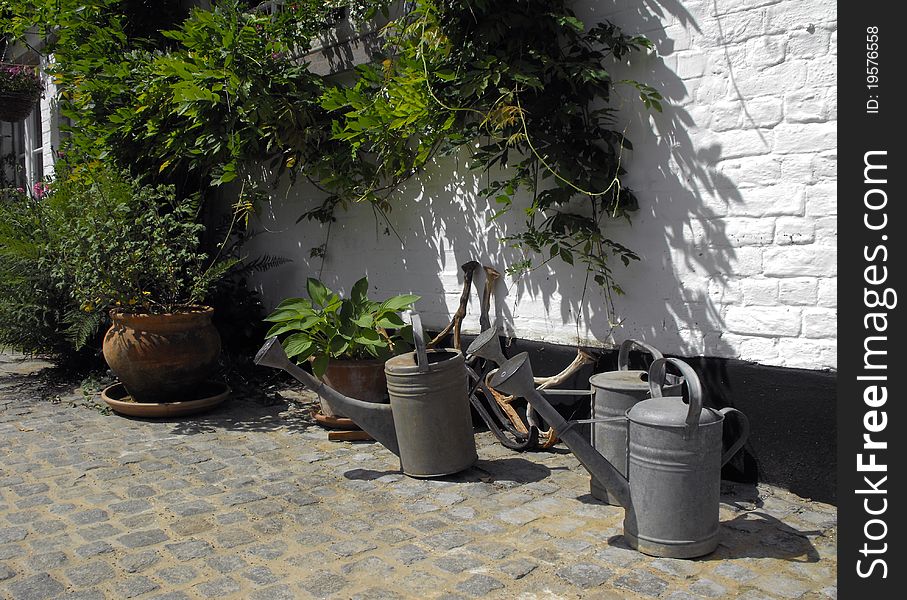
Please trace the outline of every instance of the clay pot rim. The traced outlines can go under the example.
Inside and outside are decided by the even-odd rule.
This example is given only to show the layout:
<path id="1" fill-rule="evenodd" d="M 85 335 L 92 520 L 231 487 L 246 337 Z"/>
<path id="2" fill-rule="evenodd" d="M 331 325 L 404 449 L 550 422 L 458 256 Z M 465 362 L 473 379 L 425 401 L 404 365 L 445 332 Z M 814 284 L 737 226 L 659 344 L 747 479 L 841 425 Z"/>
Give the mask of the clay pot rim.
<path id="1" fill-rule="evenodd" d="M 382 359 L 371 358 L 367 359 L 345 358 L 331 358 L 328 364 L 328 368 L 335 366 L 342 368 L 349 368 L 359 366 L 367 367 L 368 366 L 373 366 L 384 365 L 386 361 Z M 310 360 L 314 360 L 314 358 L 310 358 Z"/>
<path id="2" fill-rule="evenodd" d="M 206 305 L 185 305 L 175 312 L 163 313 L 137 312 L 131 312 L 121 307 L 110 309 L 109 314 L 110 318 L 115 321 L 126 322 L 143 322 L 145 323 L 164 320 L 169 322 L 180 321 L 194 321 L 200 318 L 210 318 L 214 312 L 214 308 Z"/>

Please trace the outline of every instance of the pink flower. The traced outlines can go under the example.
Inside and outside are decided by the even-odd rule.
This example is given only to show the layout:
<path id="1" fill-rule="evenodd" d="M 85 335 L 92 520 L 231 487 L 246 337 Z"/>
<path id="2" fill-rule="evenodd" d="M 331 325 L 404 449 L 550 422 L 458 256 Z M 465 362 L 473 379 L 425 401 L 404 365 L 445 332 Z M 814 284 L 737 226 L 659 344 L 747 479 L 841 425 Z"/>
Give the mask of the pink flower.
<path id="1" fill-rule="evenodd" d="M 50 187 L 49 185 L 39 181 L 40 182 L 35 183 L 32 189 L 34 194 L 36 198 L 41 199 L 45 197 L 50 191 Z"/>

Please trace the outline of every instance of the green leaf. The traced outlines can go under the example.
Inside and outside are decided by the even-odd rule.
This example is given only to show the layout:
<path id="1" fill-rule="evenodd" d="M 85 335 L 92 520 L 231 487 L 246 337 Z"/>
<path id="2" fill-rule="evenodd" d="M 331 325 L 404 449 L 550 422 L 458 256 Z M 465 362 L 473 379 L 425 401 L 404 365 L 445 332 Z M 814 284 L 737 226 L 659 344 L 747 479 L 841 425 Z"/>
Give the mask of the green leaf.
<path id="1" fill-rule="evenodd" d="M 406 326 L 403 320 L 397 313 L 390 313 L 377 320 L 376 325 L 385 329 L 397 329 Z"/>
<path id="2" fill-rule="evenodd" d="M 278 323 L 274 325 L 270 328 L 265 336 L 265 339 L 268 339 L 272 337 L 277 337 L 283 334 L 297 329 L 297 325 L 295 321 L 290 321 L 283 323 Z"/>
<path id="3" fill-rule="evenodd" d="M 331 341 L 329 345 L 329 351 L 332 356 L 340 356 L 348 350 L 350 345 L 348 340 L 341 336 L 335 336 Z"/>
<path id="4" fill-rule="evenodd" d="M 583 22 L 577 18 L 572 16 L 566 15 L 558 15 L 557 19 L 560 24 L 568 26 L 572 28 L 578 32 L 583 32 L 585 27 Z"/>
<path id="5" fill-rule="evenodd" d="M 352 321 L 356 326 L 363 328 L 371 328 L 373 325 L 373 314 L 365 314 L 361 315 Z"/>
<path id="6" fill-rule="evenodd" d="M 330 358 L 327 354 L 323 354 L 318 356 L 313 360 L 312 365 L 312 370 L 316 377 L 321 378 L 323 377 L 329 364 Z"/>
<path id="7" fill-rule="evenodd" d="M 351 291 L 351 298 L 354 303 L 358 305 L 367 300 L 368 286 L 368 281 L 367 277 L 363 277 L 354 284 Z"/>
<path id="8" fill-rule="evenodd" d="M 305 309 L 311 309 L 312 306 L 310 300 L 303 298 L 288 298 L 279 303 L 277 307 L 279 309 L 287 309 L 291 308 L 295 310 L 301 311 Z"/>
<path id="9" fill-rule="evenodd" d="M 488 218 L 488 222 L 492 222 L 510 211 L 507 207 L 496 212 L 490 217 Z"/>
<path id="10" fill-rule="evenodd" d="M 331 293 L 320 281 L 314 278 L 307 278 L 307 290 L 310 297 L 315 305 L 323 307 L 326 306 L 327 301 Z"/>
<path id="11" fill-rule="evenodd" d="M 405 309 L 409 307 L 420 299 L 420 296 L 411 294 L 403 294 L 391 298 L 385 301 L 381 304 L 382 308 L 389 310 L 398 311 Z"/>
<path id="12" fill-rule="evenodd" d="M 290 309 L 278 309 L 262 320 L 269 322 L 283 322 L 300 317 L 298 311 Z"/>
<path id="13" fill-rule="evenodd" d="M 560 258 L 565 262 L 573 266 L 574 262 L 573 256 L 571 251 L 565 248 L 560 248 Z"/>
<path id="14" fill-rule="evenodd" d="M 378 332 L 374 330 L 367 329 L 360 332 L 353 340 L 356 343 L 366 346 L 377 346 L 386 345 L 386 341 L 382 338 Z"/>
<path id="15" fill-rule="evenodd" d="M 287 354 L 288 358 L 293 358 L 306 353 L 312 349 L 313 341 L 305 334 L 298 333 L 288 337 L 283 344 L 285 350 Z M 308 355 L 298 358 L 298 362 L 304 360 Z"/>

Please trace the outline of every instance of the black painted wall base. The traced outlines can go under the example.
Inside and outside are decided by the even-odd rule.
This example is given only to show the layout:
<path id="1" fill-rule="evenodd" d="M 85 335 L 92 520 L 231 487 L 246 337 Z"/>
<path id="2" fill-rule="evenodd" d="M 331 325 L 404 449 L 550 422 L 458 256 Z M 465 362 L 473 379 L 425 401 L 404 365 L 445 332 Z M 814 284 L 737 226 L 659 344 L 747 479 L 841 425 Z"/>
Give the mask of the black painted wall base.
<path id="1" fill-rule="evenodd" d="M 836 500 L 836 373 L 830 372 L 771 367 L 732 359 L 679 357 L 692 366 L 699 375 L 707 395 L 706 405 L 716 408 L 731 406 L 743 412 L 750 420 L 751 430 L 749 439 L 743 450 L 725 466 L 721 476 L 726 479 L 749 483 L 762 482 L 783 487 L 800 496 L 834 504 Z M 525 350 L 529 353 L 535 376 L 554 375 L 572 361 L 577 350 L 573 347 L 517 340 L 503 350 L 508 357 Z M 615 351 L 601 351 L 596 366 L 585 368 L 563 387 L 587 389 L 589 377 L 594 373 L 616 369 L 617 355 Z M 551 401 L 567 419 L 588 418 L 590 411 L 589 400 L 551 396 Z M 734 437 L 736 425 L 729 418 L 725 430 L 725 438 Z M 631 356 L 631 368 L 643 368 L 641 357 Z"/>

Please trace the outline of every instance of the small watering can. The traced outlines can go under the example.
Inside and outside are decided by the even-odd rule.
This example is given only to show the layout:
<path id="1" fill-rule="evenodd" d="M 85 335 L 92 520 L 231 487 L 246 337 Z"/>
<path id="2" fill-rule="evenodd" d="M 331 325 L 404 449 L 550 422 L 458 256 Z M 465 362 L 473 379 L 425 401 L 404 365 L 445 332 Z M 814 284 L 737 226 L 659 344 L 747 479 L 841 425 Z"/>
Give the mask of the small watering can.
<path id="1" fill-rule="evenodd" d="M 720 486 L 720 468 L 745 442 L 748 432 L 748 423 L 743 415 L 734 409 L 715 410 L 702 407 L 702 393 L 698 378 L 690 367 L 676 359 L 656 359 L 650 368 L 649 384 L 653 399 L 640 402 L 628 411 L 629 429 L 629 481 L 588 442 L 580 431 L 562 417 L 534 387 L 531 366 L 525 351 L 504 363 L 492 377 L 490 384 L 503 392 L 524 397 L 555 430 L 581 463 L 625 509 L 624 534 L 629 545 L 646 554 L 675 558 L 691 558 L 712 552 L 718 545 Z M 685 404 L 681 396 L 662 397 L 666 363 L 678 368 L 689 390 L 690 404 Z M 732 447 L 722 454 L 722 425 L 725 415 L 733 412 L 741 419 L 742 434 Z"/>
<path id="2" fill-rule="evenodd" d="M 627 339 L 619 347 L 617 370 L 593 375 L 589 380 L 593 395 L 590 420 L 592 445 L 625 477 L 627 476 L 627 423 L 625 418 L 626 412 L 639 402 L 651 397 L 647 370 L 628 370 L 630 351 L 635 347 L 641 349 L 652 356 L 653 360 L 662 358 L 661 352 L 646 343 L 632 339 Z M 619 504 L 593 475 L 590 479 L 590 492 L 592 496 L 608 504 Z M 681 395 L 682 383 L 679 378 L 672 374 L 666 374 L 667 384 L 664 391 L 669 396 Z"/>
<path id="3" fill-rule="evenodd" d="M 469 405 L 467 373 L 462 353 L 455 349 L 426 350 L 418 315 L 413 315 L 413 330 L 417 351 L 392 357 L 384 364 L 391 404 L 365 402 L 340 394 L 289 360 L 277 338 L 270 338 L 256 354 L 254 363 L 284 370 L 317 394 L 327 399 L 328 403 L 348 417 L 390 451 L 399 457 L 403 474 L 418 478 L 439 477 L 467 469 L 478 459 Z"/>

